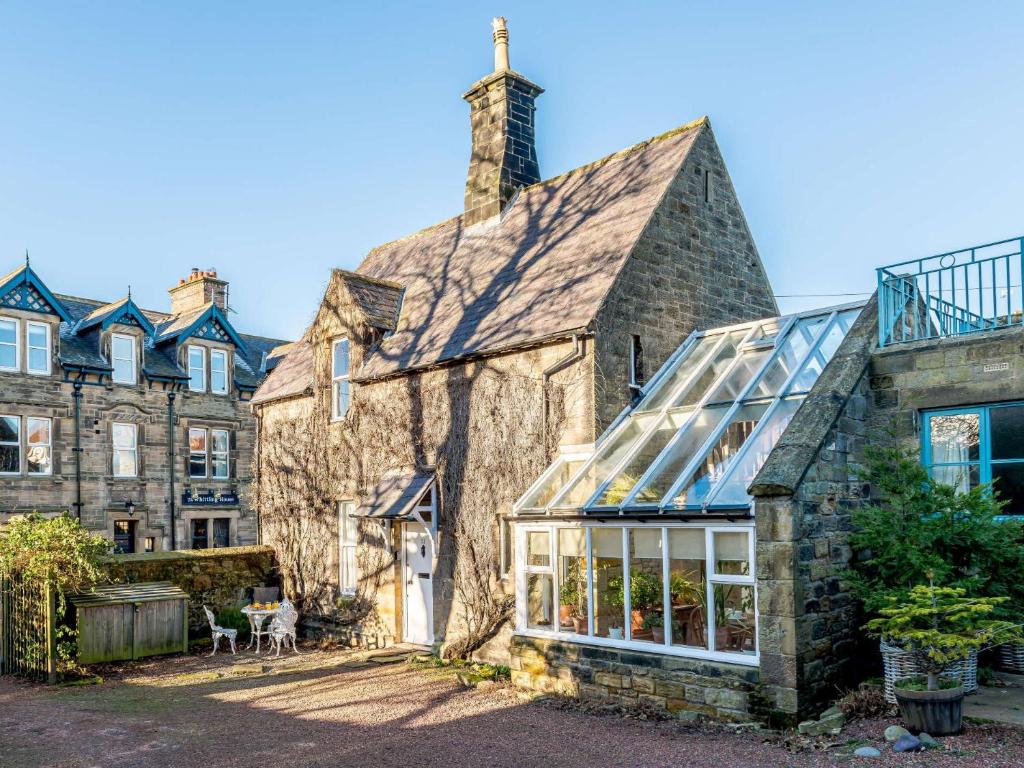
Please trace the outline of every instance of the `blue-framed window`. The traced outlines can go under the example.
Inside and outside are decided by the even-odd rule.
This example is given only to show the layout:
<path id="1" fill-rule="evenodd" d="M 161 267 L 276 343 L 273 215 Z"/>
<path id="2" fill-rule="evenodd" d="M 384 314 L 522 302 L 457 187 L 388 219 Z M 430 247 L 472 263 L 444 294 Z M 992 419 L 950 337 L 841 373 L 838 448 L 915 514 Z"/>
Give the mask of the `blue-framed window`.
<path id="1" fill-rule="evenodd" d="M 928 411 L 922 414 L 922 460 L 933 479 L 965 490 L 981 483 L 991 483 L 1006 503 L 1003 515 L 1024 515 L 1024 402 Z"/>

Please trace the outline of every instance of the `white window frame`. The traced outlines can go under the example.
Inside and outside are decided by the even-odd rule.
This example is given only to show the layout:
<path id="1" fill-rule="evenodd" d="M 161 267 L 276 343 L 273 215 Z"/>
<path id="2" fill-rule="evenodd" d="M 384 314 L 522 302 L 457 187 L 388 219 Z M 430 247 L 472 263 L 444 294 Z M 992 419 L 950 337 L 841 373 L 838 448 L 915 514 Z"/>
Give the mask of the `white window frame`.
<path id="1" fill-rule="evenodd" d="M 113 477 L 122 478 L 139 478 L 138 424 L 128 422 L 114 422 L 111 426 L 111 469 Z M 118 448 L 116 445 L 114 434 L 118 427 L 129 427 L 132 438 L 131 443 L 132 448 Z M 119 453 L 131 453 L 134 458 L 134 472 L 129 474 L 118 472 L 120 464 L 116 459 Z"/>
<path id="2" fill-rule="evenodd" d="M 572 523 L 522 521 L 515 524 L 516 600 L 516 634 L 654 653 L 750 666 L 759 666 L 760 646 L 759 631 L 760 627 L 755 570 L 756 529 L 753 524 L 714 524 L 710 522 L 645 523 L 624 518 L 613 522 L 589 520 Z M 670 599 L 668 588 L 670 552 L 667 542 L 669 529 L 702 529 L 705 534 L 706 603 L 709 607 L 705 618 L 709 645 L 707 649 L 672 645 L 671 622 L 666 622 L 664 643 L 657 644 L 644 640 L 630 640 L 631 622 L 625 622 L 624 640 L 599 637 L 594 634 L 592 528 L 620 528 L 623 536 L 623 573 L 630 573 L 628 531 L 632 529 L 660 528 L 662 532 L 663 592 L 666 602 Z M 558 554 L 558 531 L 565 527 L 585 529 L 588 591 L 588 634 L 579 634 L 558 629 L 560 593 Z M 716 585 L 740 585 L 750 587 L 754 592 L 753 609 L 754 613 L 755 653 L 746 653 L 713 650 L 715 636 L 714 615 L 714 589 Z M 552 574 L 553 605 L 553 623 L 552 629 L 527 628 L 526 582 L 528 573 Z M 721 532 L 747 532 L 749 575 L 718 574 L 715 570 L 714 534 Z M 525 560 L 527 531 L 548 530 L 551 550 L 549 566 L 527 566 Z M 625 579 L 624 616 L 630 616 L 629 579 Z"/>
<path id="3" fill-rule="evenodd" d="M 208 429 L 201 427 L 189 427 L 188 432 L 188 479 L 209 479 L 209 463 L 210 447 L 209 440 L 210 438 Z M 204 472 L 201 476 L 192 474 L 192 455 L 203 455 L 203 462 Z M 204 451 L 194 451 L 192 448 L 192 433 L 202 433 L 204 441 Z"/>
<path id="4" fill-rule="evenodd" d="M 354 516 L 355 504 L 351 501 L 340 501 L 338 505 L 338 576 L 339 590 L 341 594 L 350 596 L 356 594 L 358 582 L 358 567 L 357 556 L 358 534 L 358 522 Z"/>
<path id="5" fill-rule="evenodd" d="M 14 341 L 12 345 L 10 342 L 0 342 L 5 347 L 13 346 L 15 359 L 13 366 L 0 366 L 0 371 L 16 372 L 20 371 L 21 348 L 20 339 L 20 321 L 16 318 L 5 316 L 0 316 L 0 322 L 5 323 L 12 323 L 14 327 Z"/>
<path id="6" fill-rule="evenodd" d="M 49 323 L 30 321 L 25 322 L 25 349 L 26 347 L 25 359 L 26 371 L 32 375 L 42 375 L 49 376 L 52 372 L 51 349 L 51 331 Z M 33 369 L 31 361 L 32 355 L 32 351 L 42 349 L 45 354 L 45 369 Z M 31 333 L 34 328 L 43 330 L 45 339 L 45 343 L 43 347 L 33 346 L 31 342 Z"/>
<path id="7" fill-rule="evenodd" d="M 228 354 L 226 350 L 220 349 L 209 349 L 209 365 L 210 389 L 211 393 L 218 395 L 227 395 L 229 391 L 228 366 Z M 223 361 L 223 369 L 224 385 L 222 389 L 216 388 L 214 384 L 214 362 L 217 358 Z"/>
<path id="8" fill-rule="evenodd" d="M 111 334 L 110 361 L 112 369 L 111 374 L 111 379 L 114 383 L 126 385 L 136 385 L 138 382 L 137 365 L 138 356 L 137 345 L 137 340 L 135 336 L 128 334 L 116 334 Z M 119 380 L 116 373 L 117 363 L 118 360 L 130 362 L 131 377 L 130 380 Z M 117 357 L 115 351 L 117 340 L 127 340 L 131 348 L 131 358 Z"/>
<path id="9" fill-rule="evenodd" d="M 14 441 L 0 441 L 0 445 L 7 446 L 14 445 L 18 452 L 18 466 L 16 471 L 10 472 L 6 472 L 0 471 L 0 476 L 20 476 L 24 459 L 21 441 L 22 429 L 22 417 L 11 414 L 0 414 L 0 418 L 7 418 L 14 419 L 16 423 L 16 437 Z"/>
<path id="10" fill-rule="evenodd" d="M 210 428 L 207 440 L 208 468 L 208 475 L 209 479 L 220 480 L 225 480 L 231 478 L 230 453 L 230 429 Z M 215 473 L 216 461 L 217 456 L 222 456 L 224 460 L 226 469 L 224 475 L 219 475 Z M 226 447 L 224 451 L 217 451 L 215 447 L 216 445 L 215 435 L 223 434 Z"/>
<path id="11" fill-rule="evenodd" d="M 189 380 L 188 387 L 191 392 L 207 392 L 207 373 L 206 348 L 199 345 L 188 345 L 186 353 L 187 369 Z M 201 373 L 200 378 L 200 386 L 196 387 L 193 383 L 193 364 L 192 355 L 194 351 L 199 353 L 201 361 L 201 365 L 195 367 L 196 371 Z"/>
<path id="12" fill-rule="evenodd" d="M 53 472 L 53 419 L 46 417 L 29 416 L 25 418 L 25 438 L 24 464 L 26 474 L 32 476 L 51 476 Z M 34 447 L 46 447 L 49 457 L 46 471 L 32 471 L 29 467 L 29 451 Z M 44 443 L 30 443 L 30 437 L 32 430 L 31 426 L 33 421 L 46 422 L 47 426 L 47 441 Z"/>
<path id="13" fill-rule="evenodd" d="M 332 403 L 331 407 L 332 421 L 339 421 L 344 419 L 351 405 L 351 399 L 352 393 L 350 380 L 351 358 L 351 344 L 348 338 L 333 340 L 331 348 L 331 368 L 332 380 L 331 391 Z M 335 375 L 334 367 L 336 350 L 342 343 L 347 346 L 348 365 L 344 374 Z M 348 384 L 348 400 L 344 411 L 339 413 L 338 402 L 338 392 L 343 382 Z"/>

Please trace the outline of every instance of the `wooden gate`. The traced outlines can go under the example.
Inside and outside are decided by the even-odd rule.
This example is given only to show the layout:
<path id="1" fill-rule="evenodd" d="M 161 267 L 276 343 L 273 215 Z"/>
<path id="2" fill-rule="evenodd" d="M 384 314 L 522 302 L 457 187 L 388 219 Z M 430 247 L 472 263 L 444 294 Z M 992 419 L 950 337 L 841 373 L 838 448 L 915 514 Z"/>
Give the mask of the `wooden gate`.
<path id="1" fill-rule="evenodd" d="M 54 593 L 43 584 L 14 574 L 8 577 L 0 577 L 0 674 L 15 675 L 56 683 L 56 614 Z"/>

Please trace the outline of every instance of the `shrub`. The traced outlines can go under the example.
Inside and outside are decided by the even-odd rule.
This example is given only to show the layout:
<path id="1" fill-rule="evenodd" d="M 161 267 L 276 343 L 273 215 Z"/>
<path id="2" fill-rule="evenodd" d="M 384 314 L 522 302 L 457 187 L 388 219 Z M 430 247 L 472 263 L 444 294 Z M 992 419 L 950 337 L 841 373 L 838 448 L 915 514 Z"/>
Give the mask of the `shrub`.
<path id="1" fill-rule="evenodd" d="M 915 586 L 904 599 L 889 596 L 887 606 L 879 610 L 880 616 L 868 622 L 867 627 L 871 633 L 894 643 L 915 656 L 922 669 L 927 672 L 927 690 L 939 690 L 939 676 L 954 662 L 967 657 L 971 650 L 1020 638 L 1020 629 L 1009 622 L 994 620 L 990 617 L 998 605 L 1006 601 L 1005 597 L 967 597 L 965 589 L 931 586 Z"/>
<path id="2" fill-rule="evenodd" d="M 865 448 L 865 468 L 860 477 L 870 483 L 875 501 L 853 512 L 852 516 L 856 529 L 850 540 L 859 557 L 845 577 L 853 592 L 871 613 L 889 605 L 889 596 L 907 600 L 913 587 L 933 580 L 936 584 L 964 589 L 967 596 L 1009 597 L 996 606 L 996 615 L 1008 619 L 1018 614 L 1024 604 L 1024 581 L 1018 577 L 1024 568 L 1024 528 L 1019 521 L 995 519 L 1004 504 L 989 486 L 978 486 L 966 492 L 932 481 L 914 453 L 885 445 L 875 445 Z"/>

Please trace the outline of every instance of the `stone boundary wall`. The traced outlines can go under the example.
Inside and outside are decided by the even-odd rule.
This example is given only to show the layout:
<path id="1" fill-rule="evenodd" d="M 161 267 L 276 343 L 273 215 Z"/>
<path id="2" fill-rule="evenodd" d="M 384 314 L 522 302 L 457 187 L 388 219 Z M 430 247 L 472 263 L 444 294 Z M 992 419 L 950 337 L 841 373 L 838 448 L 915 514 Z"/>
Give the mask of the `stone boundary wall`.
<path id="1" fill-rule="evenodd" d="M 636 708 L 642 707 L 665 711 L 682 718 L 704 715 L 731 721 L 748 721 L 759 680 L 759 668 L 675 656 L 514 635 L 511 642 L 511 674 L 513 684 L 523 689 Z"/>
<path id="2" fill-rule="evenodd" d="M 206 605 L 215 612 L 245 604 L 247 587 L 279 584 L 274 551 L 270 546 L 242 547 L 119 555 L 111 555 L 106 561 L 106 570 L 111 581 L 131 583 L 155 581 L 169 581 L 189 594 L 189 623 L 191 632 L 199 632 L 209 625 L 201 606 Z"/>

